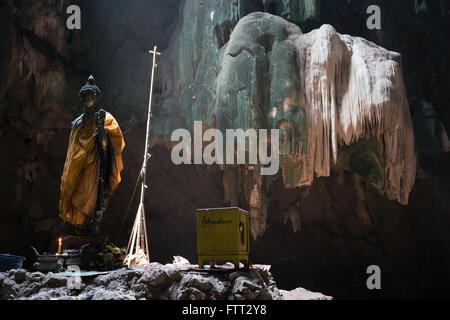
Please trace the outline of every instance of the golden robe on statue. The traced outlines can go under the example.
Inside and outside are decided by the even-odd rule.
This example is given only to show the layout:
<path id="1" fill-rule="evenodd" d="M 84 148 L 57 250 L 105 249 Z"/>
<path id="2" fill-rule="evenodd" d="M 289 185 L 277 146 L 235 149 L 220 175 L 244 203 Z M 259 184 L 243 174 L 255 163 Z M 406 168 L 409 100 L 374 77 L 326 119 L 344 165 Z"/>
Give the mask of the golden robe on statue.
<path id="1" fill-rule="evenodd" d="M 94 118 L 84 120 L 82 115 L 72 123 L 72 129 L 69 141 L 69 147 L 63 173 L 61 180 L 60 193 L 59 214 L 62 219 L 73 224 L 78 227 L 82 226 L 86 220 L 95 214 L 98 191 L 100 160 L 97 141 L 98 130 Z M 109 136 L 110 146 L 112 153 L 111 165 L 109 179 L 109 193 L 110 197 L 114 193 L 121 181 L 121 172 L 123 169 L 122 154 L 125 144 L 122 132 L 117 122 L 111 114 L 106 112 L 106 117 L 104 127 Z"/>

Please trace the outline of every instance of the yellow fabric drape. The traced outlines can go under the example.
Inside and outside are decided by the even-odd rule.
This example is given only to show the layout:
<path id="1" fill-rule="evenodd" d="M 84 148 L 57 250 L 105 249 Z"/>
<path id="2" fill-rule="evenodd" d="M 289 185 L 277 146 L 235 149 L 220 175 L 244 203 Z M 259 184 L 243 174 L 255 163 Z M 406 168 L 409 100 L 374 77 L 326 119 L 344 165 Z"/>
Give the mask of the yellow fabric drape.
<path id="1" fill-rule="evenodd" d="M 97 150 L 96 139 L 98 132 L 93 118 L 76 124 L 72 129 L 69 141 L 69 147 L 63 173 L 61 180 L 60 193 L 59 214 L 62 219 L 79 227 L 83 225 L 87 217 L 94 217 L 98 191 L 98 186 L 100 162 Z M 109 183 L 111 196 L 121 182 L 121 172 L 123 169 L 122 154 L 125 144 L 122 132 L 117 122 L 111 114 L 106 111 L 105 128 L 109 135 L 110 140 L 113 153 L 111 172 L 111 177 Z"/>

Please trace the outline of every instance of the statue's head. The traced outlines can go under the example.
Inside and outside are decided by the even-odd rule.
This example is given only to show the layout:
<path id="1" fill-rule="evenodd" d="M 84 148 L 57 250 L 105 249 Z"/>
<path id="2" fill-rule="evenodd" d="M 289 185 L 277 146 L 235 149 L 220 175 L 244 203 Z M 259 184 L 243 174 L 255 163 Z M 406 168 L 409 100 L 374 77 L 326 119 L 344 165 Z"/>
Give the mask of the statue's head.
<path id="1" fill-rule="evenodd" d="M 94 77 L 91 75 L 88 80 L 85 86 L 82 87 L 79 93 L 81 100 L 82 105 L 86 108 L 86 110 L 93 108 L 98 107 L 101 97 L 101 93 L 100 89 L 96 86 Z"/>

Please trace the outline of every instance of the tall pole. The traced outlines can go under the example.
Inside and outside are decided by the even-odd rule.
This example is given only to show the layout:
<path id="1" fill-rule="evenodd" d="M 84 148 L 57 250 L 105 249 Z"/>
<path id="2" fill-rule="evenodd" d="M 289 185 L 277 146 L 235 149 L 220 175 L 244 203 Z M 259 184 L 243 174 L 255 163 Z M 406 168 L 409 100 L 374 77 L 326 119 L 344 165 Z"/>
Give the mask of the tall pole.
<path id="1" fill-rule="evenodd" d="M 156 60 L 156 56 L 162 55 L 157 50 L 157 46 L 155 46 L 153 51 L 149 51 L 153 56 L 153 62 L 151 78 L 150 93 L 148 110 L 147 125 L 144 159 L 143 165 L 140 174 L 142 178 L 141 193 L 140 201 L 138 210 L 129 242 L 127 250 L 127 256 L 126 261 L 129 267 L 131 266 L 133 258 L 137 260 L 140 249 L 143 249 L 147 263 L 149 263 L 149 250 L 145 217 L 144 201 L 145 197 L 145 192 L 147 188 L 146 181 L 148 165 L 148 161 L 150 158 L 149 149 L 151 128 L 152 106 L 153 91 L 155 71 L 157 67 Z"/>
<path id="2" fill-rule="evenodd" d="M 142 180 L 141 195 L 140 202 L 143 206 L 144 203 L 145 191 L 147 188 L 146 183 L 147 169 L 148 161 L 150 157 L 149 150 L 150 137 L 151 127 L 152 105 L 154 78 L 155 71 L 157 67 L 156 60 L 156 56 L 162 55 L 157 50 L 157 46 L 155 46 L 153 51 L 149 51 L 153 56 L 153 63 L 151 79 L 150 93 L 148 113 L 147 127 L 145 147 L 144 158 L 144 162 L 141 174 L 143 178 Z"/>

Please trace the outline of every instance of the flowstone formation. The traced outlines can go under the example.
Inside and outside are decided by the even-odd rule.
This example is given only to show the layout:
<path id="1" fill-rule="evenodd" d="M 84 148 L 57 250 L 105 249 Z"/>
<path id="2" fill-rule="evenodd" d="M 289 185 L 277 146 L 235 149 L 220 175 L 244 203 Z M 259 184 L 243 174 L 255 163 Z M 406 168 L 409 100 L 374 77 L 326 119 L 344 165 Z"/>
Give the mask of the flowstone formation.
<path id="1" fill-rule="evenodd" d="M 170 56 L 178 62 L 170 66 L 179 70 L 172 73 L 190 75 L 175 81 L 164 77 L 165 103 L 156 113 L 154 132 L 166 141 L 170 141 L 170 133 L 177 128 L 186 128 L 192 131 L 194 121 L 202 121 L 205 128 L 230 129 L 281 129 L 281 169 L 285 186 L 292 188 L 311 185 L 315 177 L 329 177 L 332 169 L 353 171 L 375 186 L 390 199 L 406 205 L 415 180 L 416 168 L 413 127 L 404 85 L 400 54 L 386 50 L 364 39 L 340 34 L 329 24 L 304 35 L 298 26 L 271 14 L 256 12 L 239 20 L 225 44 L 226 37 L 217 37 L 216 28 L 219 22 L 236 20 L 211 14 L 202 29 L 203 34 L 197 34 L 190 50 L 186 48 L 186 33 L 193 28 L 190 21 L 183 23 L 181 37 L 173 41 L 171 52 L 178 52 L 173 46 L 179 46 L 180 55 Z M 250 210 L 254 223 L 252 233 L 255 238 L 264 232 L 267 206 L 265 201 L 268 178 L 257 176 L 248 166 L 243 173 L 231 173 L 224 176 L 225 200 L 234 205 L 240 198 L 233 189 L 244 180 L 248 170 L 252 171 L 248 189 Z M 186 10 L 199 15 L 198 9 L 192 4 L 185 7 L 184 16 L 188 16 Z"/>

